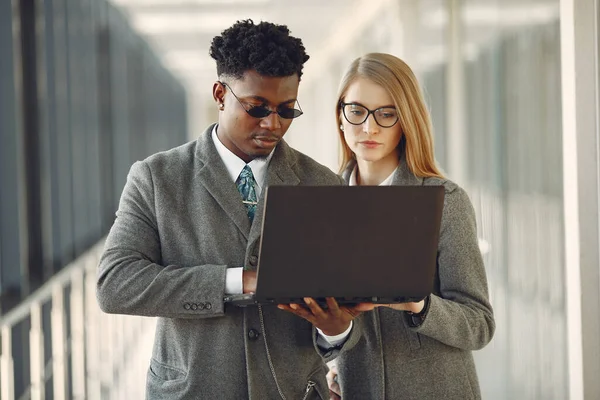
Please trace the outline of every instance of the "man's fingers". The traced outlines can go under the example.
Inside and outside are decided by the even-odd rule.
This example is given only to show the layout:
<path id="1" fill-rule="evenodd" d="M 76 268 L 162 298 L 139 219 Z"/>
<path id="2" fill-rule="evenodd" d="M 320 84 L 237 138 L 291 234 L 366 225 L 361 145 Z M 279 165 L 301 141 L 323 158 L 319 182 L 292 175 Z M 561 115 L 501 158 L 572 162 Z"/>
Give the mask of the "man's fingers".
<path id="1" fill-rule="evenodd" d="M 310 298 L 304 298 L 304 300 L 307 305 L 314 316 L 320 319 L 326 318 L 326 314 L 320 306 L 314 299 Z"/>
<path id="2" fill-rule="evenodd" d="M 305 319 L 315 325 L 317 321 L 313 314 L 301 306 L 297 304 L 292 304 L 288 305 L 284 304 L 277 305 L 279 309 L 290 312 L 300 317 Z"/>
<path id="3" fill-rule="evenodd" d="M 340 308 L 335 298 L 331 297 L 327 297 L 326 300 L 326 302 L 328 306 L 329 312 L 333 315 L 337 316 L 340 312 Z"/>
<path id="4" fill-rule="evenodd" d="M 356 318 L 357 316 L 361 314 L 361 311 L 356 310 L 356 308 L 352 308 L 342 307 L 341 310 L 342 311 L 348 314 L 352 317 L 352 319 Z"/>

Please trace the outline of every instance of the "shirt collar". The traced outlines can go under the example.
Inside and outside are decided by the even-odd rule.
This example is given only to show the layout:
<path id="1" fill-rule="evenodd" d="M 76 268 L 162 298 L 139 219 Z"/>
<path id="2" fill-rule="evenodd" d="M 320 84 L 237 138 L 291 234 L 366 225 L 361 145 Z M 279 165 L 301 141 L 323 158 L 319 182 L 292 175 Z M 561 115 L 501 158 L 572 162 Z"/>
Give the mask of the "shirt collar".
<path id="1" fill-rule="evenodd" d="M 391 186 L 393 179 L 394 175 L 399 168 L 399 166 L 395 169 L 394 169 L 390 175 L 377 186 Z M 355 165 L 351 173 L 349 180 L 349 186 L 357 186 L 356 174 L 358 166 L 356 165 Z"/>
<path id="2" fill-rule="evenodd" d="M 215 125 L 212 132 L 212 138 L 218 153 L 223 161 L 227 169 L 232 180 L 235 182 L 242 170 L 246 165 L 246 163 L 227 148 L 219 139 L 217 133 L 218 125 Z M 273 151 L 266 157 L 262 157 L 252 160 L 248 165 L 251 169 L 259 189 L 263 189 L 266 179 L 266 173 L 268 165 L 273 155 L 274 151 Z"/>

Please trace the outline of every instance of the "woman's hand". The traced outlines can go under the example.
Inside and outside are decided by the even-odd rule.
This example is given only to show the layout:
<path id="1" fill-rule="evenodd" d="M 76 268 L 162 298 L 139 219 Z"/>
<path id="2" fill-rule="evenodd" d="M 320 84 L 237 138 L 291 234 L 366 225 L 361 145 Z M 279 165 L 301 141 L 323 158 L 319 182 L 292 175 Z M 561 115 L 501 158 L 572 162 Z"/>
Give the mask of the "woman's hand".
<path id="1" fill-rule="evenodd" d="M 338 374 L 336 361 L 334 360 L 327 363 L 329 370 L 326 376 L 329 389 L 330 400 L 341 400 L 341 390 L 338 381 Z"/>
<path id="2" fill-rule="evenodd" d="M 326 298 L 327 305 L 326 309 L 321 308 L 319 304 L 312 298 L 304 298 L 307 307 L 296 304 L 279 304 L 278 308 L 292 313 L 310 322 L 316 327 L 320 329 L 326 336 L 334 336 L 345 332 L 349 327 L 352 320 L 358 316 L 361 312 L 355 308 L 340 307 L 333 297 Z"/>
<path id="3" fill-rule="evenodd" d="M 416 314 L 420 313 L 423 309 L 425 305 L 425 300 L 421 300 L 420 302 L 399 303 L 389 304 L 361 303 L 352 308 L 357 312 L 361 312 L 370 311 L 377 307 L 386 307 L 400 311 L 408 311 Z"/>

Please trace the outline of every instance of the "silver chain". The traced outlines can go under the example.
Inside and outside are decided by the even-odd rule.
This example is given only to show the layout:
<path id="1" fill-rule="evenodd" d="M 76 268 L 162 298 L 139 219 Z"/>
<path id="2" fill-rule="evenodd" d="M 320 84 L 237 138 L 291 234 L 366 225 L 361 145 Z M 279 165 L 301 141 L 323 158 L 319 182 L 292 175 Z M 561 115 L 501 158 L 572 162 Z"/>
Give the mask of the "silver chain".
<path id="1" fill-rule="evenodd" d="M 287 400 L 278 382 L 276 374 L 272 361 L 268 345 L 267 340 L 262 308 L 259 304 L 258 308 L 259 310 L 259 315 L 262 332 L 263 334 L 263 338 L 265 346 L 267 358 L 271 372 L 275 382 L 278 391 L 280 395 L 282 400 Z"/>

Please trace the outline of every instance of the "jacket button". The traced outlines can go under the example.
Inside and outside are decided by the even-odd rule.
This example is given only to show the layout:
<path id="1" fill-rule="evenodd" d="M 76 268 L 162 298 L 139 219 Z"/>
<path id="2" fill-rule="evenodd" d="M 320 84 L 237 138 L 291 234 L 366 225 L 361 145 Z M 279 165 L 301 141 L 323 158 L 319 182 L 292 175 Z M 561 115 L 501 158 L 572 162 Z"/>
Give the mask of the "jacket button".
<path id="1" fill-rule="evenodd" d="M 199 303 L 198 305 L 198 309 L 203 310 L 205 308 L 205 304 L 203 303 Z"/>
<path id="2" fill-rule="evenodd" d="M 184 307 L 187 311 L 188 310 L 193 307 L 189 304 L 191 303 L 186 303 L 183 305 L 183 309 Z"/>
<path id="3" fill-rule="evenodd" d="M 212 308 L 212 304 L 210 302 L 206 302 L 204 305 L 204 307 L 206 310 L 210 310 Z"/>
<path id="4" fill-rule="evenodd" d="M 198 309 L 198 305 L 194 303 L 194 304 L 191 305 L 191 309 L 195 311 L 196 310 Z"/>
<path id="5" fill-rule="evenodd" d="M 260 335 L 258 331 L 254 329 L 250 329 L 248 332 L 248 338 L 253 341 L 257 340 L 258 339 Z"/>
<path id="6" fill-rule="evenodd" d="M 249 258 L 249 262 L 251 266 L 257 266 L 258 261 L 258 257 L 255 255 L 251 255 Z"/>

